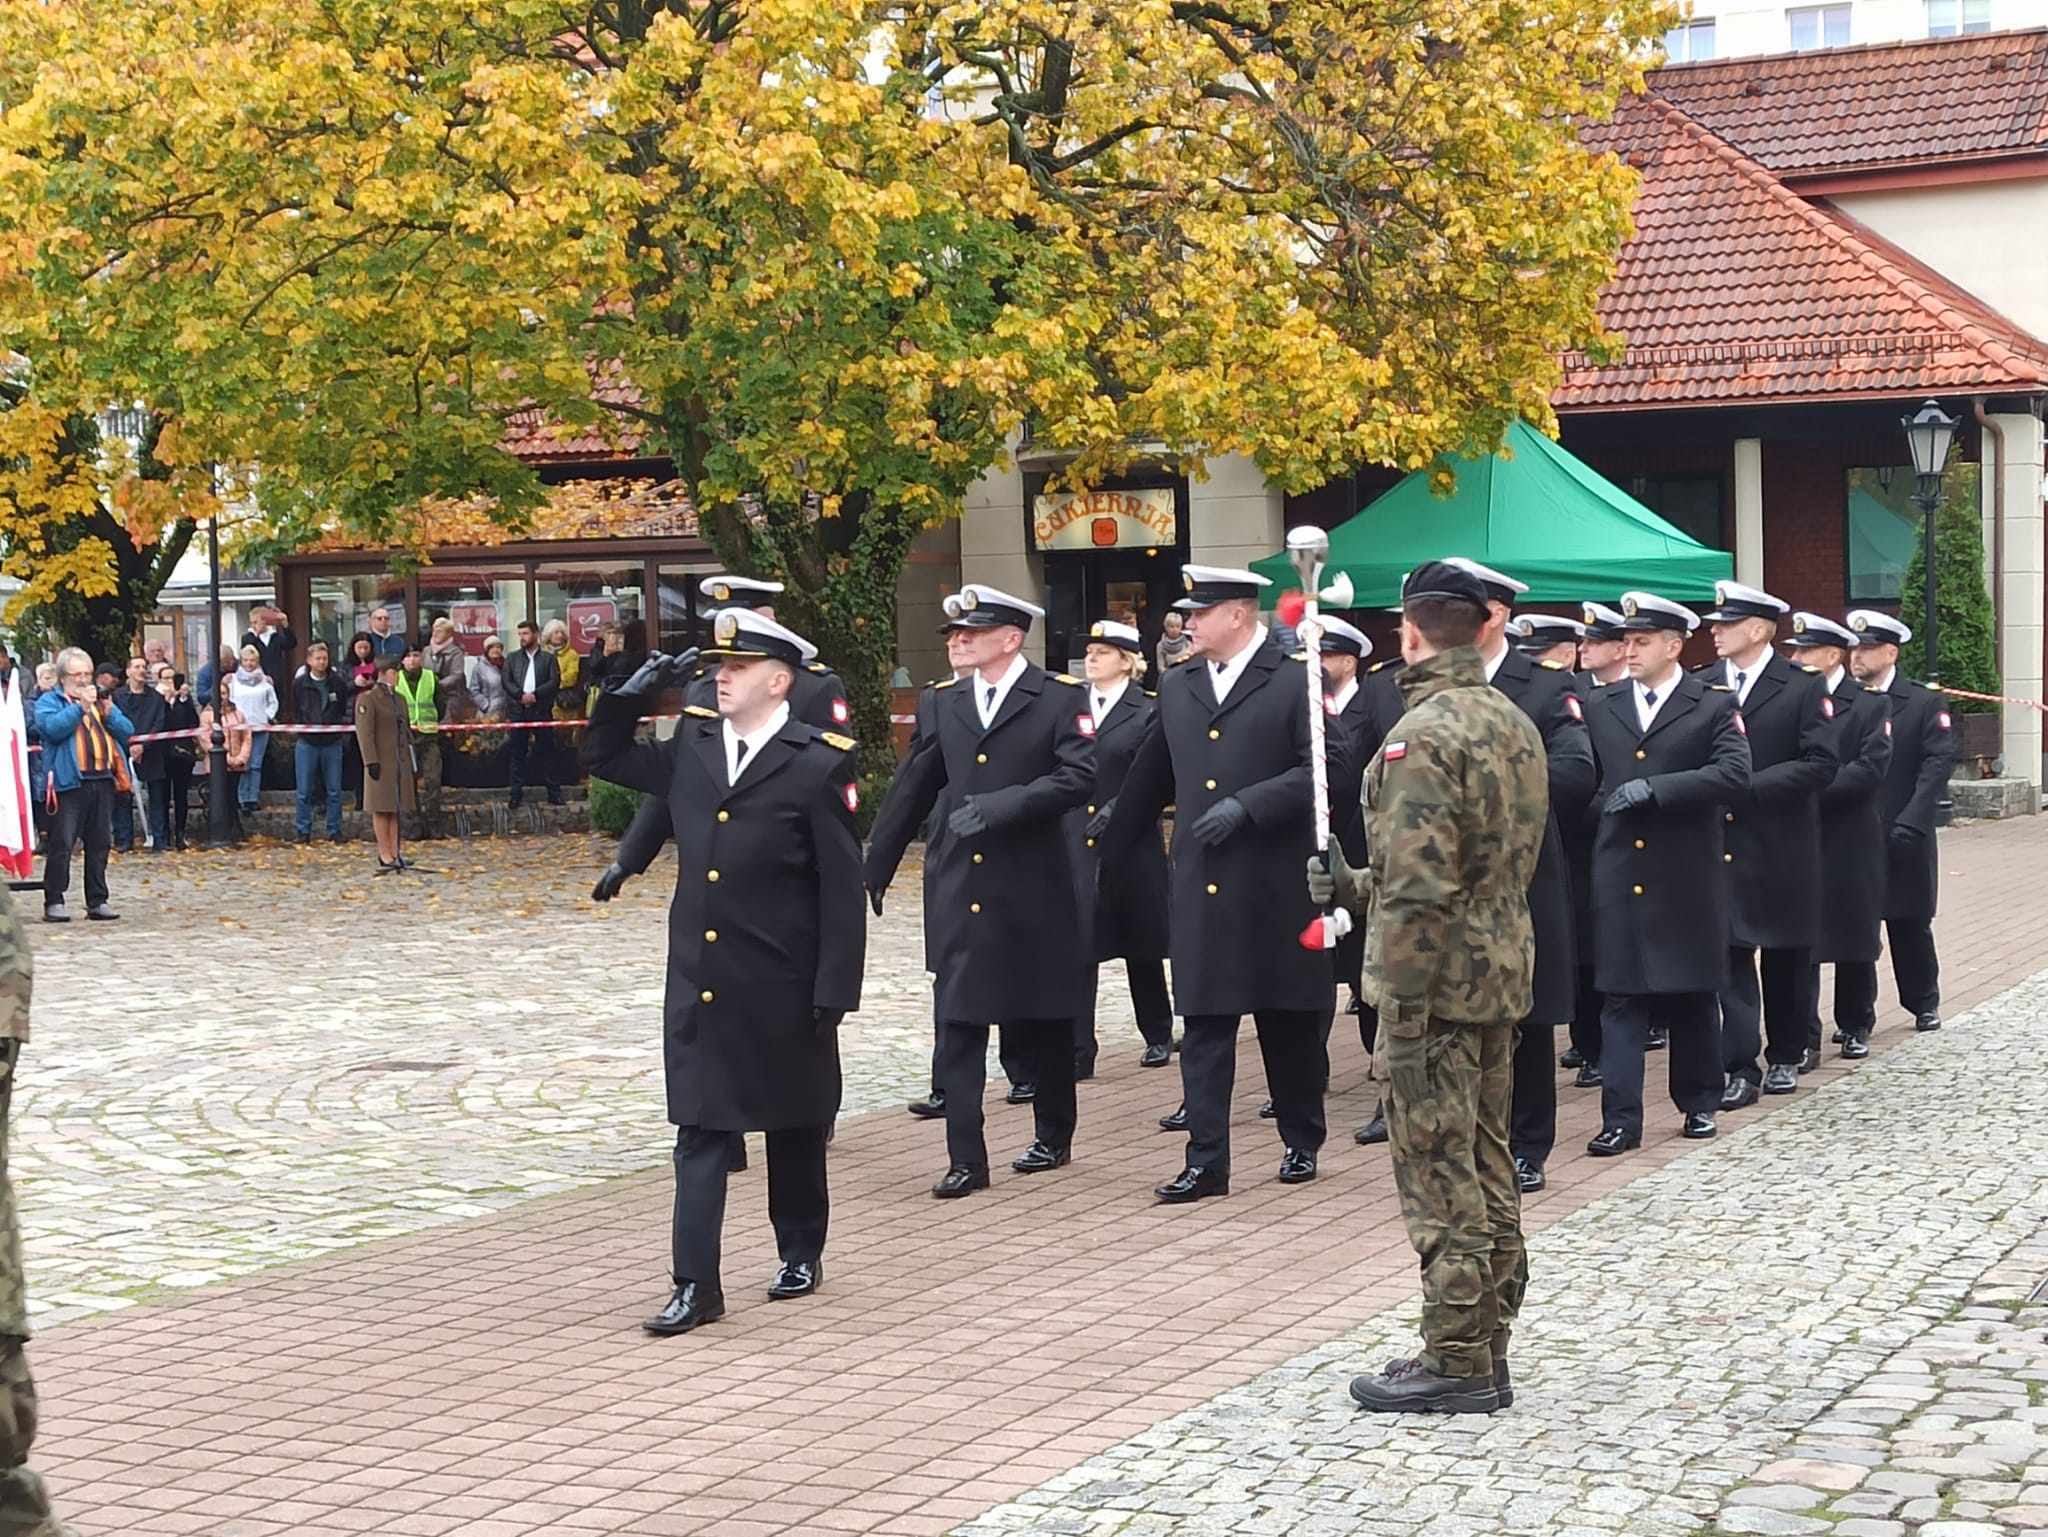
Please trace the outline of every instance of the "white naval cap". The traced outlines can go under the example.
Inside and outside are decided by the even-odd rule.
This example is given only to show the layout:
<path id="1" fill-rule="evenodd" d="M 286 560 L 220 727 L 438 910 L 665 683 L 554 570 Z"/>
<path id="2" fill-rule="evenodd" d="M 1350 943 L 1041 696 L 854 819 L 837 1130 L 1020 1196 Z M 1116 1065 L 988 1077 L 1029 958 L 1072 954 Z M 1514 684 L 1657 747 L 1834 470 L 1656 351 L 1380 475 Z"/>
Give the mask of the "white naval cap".
<path id="1" fill-rule="evenodd" d="M 1786 638 L 1786 645 L 1794 647 L 1836 647 L 1853 650 L 1858 644 L 1858 635 L 1843 624 L 1814 613 L 1800 611 L 1794 613 L 1792 620 L 1792 634 Z"/>
<path id="2" fill-rule="evenodd" d="M 1141 653 L 1143 648 L 1140 633 L 1136 627 L 1124 622 L 1109 620 L 1100 620 L 1091 624 L 1087 637 L 1088 643 L 1109 645 L 1134 653 Z"/>
<path id="3" fill-rule="evenodd" d="M 1870 646 L 1887 644 L 1904 645 L 1912 639 L 1913 631 L 1900 619 L 1877 610 L 1859 609 L 1850 612 L 1847 617 L 1848 628 L 1857 635 L 1859 645 Z"/>
<path id="4" fill-rule="evenodd" d="M 1037 605 L 997 589 L 979 584 L 969 584 L 944 599 L 942 608 L 947 620 L 941 631 L 957 628 L 982 629 L 1010 626 L 1028 630 L 1035 621 L 1044 617 L 1045 610 Z"/>
<path id="5" fill-rule="evenodd" d="M 743 607 L 731 607 L 719 611 L 712 621 L 714 645 L 706 650 L 706 656 L 737 659 L 771 659 L 801 667 L 818 655 L 817 647 L 800 635 L 777 621 Z"/>
<path id="6" fill-rule="evenodd" d="M 701 595 L 719 604 L 736 603 L 750 604 L 785 592 L 783 582 L 725 574 L 717 574 L 700 579 L 699 590 Z"/>
<path id="7" fill-rule="evenodd" d="M 1623 617 L 1618 611 L 1605 605 L 1589 601 L 1582 604 L 1582 638 L 1602 641 L 1620 639 L 1625 629 Z"/>
<path id="8" fill-rule="evenodd" d="M 1716 601 L 1715 607 L 1702 616 L 1707 622 L 1725 622 L 1749 618 L 1761 618 L 1775 622 L 1791 611 L 1789 603 L 1758 588 L 1732 580 L 1722 580 L 1715 583 Z"/>
<path id="9" fill-rule="evenodd" d="M 1182 610 L 1198 610 L 1234 599 L 1257 599 L 1263 589 L 1271 585 L 1270 579 L 1249 570 L 1189 564 L 1182 568 L 1183 584 L 1187 595 L 1172 606 Z"/>
<path id="10" fill-rule="evenodd" d="M 1700 616 L 1682 605 L 1649 592 L 1633 591 L 1623 594 L 1621 601 L 1622 628 L 1631 631 L 1668 630 L 1690 635 L 1700 624 Z"/>
<path id="11" fill-rule="evenodd" d="M 1485 588 L 1490 599 L 1512 606 L 1519 596 L 1528 592 L 1528 586 L 1494 569 L 1462 556 L 1448 556 L 1443 558 L 1443 563 L 1457 567 L 1478 578 Z"/>
<path id="12" fill-rule="evenodd" d="M 1316 622 L 1320 630 L 1319 651 L 1325 653 L 1341 653 L 1363 658 L 1372 654 L 1372 642 L 1361 630 L 1343 619 L 1326 615 L 1319 615 Z"/>

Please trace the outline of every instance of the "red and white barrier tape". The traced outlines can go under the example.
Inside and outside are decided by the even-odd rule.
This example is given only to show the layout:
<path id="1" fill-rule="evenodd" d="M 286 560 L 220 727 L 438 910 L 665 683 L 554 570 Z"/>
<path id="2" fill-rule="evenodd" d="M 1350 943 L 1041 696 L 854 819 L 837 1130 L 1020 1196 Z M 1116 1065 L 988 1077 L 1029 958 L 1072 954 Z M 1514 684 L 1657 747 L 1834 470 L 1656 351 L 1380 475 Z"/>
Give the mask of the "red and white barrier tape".
<path id="1" fill-rule="evenodd" d="M 1937 684 L 1929 685 L 1941 693 L 1952 697 L 2014 705 L 2032 709 L 2038 712 L 2048 713 L 2048 705 L 2038 700 L 1974 692 Z"/>

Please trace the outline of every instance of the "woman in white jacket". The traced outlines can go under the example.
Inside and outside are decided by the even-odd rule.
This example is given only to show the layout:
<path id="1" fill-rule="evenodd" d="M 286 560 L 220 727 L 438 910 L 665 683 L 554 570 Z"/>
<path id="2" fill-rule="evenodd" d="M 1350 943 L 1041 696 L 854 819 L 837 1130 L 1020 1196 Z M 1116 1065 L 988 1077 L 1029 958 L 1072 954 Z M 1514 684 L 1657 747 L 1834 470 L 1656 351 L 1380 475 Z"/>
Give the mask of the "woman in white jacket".
<path id="1" fill-rule="evenodd" d="M 263 669 L 261 652 L 253 645 L 245 645 L 240 651 L 240 667 L 228 680 L 229 697 L 251 730 L 249 760 L 239 780 L 238 795 L 240 807 L 246 813 L 253 812 L 259 807 L 268 726 L 278 716 L 278 702 L 274 686 Z"/>

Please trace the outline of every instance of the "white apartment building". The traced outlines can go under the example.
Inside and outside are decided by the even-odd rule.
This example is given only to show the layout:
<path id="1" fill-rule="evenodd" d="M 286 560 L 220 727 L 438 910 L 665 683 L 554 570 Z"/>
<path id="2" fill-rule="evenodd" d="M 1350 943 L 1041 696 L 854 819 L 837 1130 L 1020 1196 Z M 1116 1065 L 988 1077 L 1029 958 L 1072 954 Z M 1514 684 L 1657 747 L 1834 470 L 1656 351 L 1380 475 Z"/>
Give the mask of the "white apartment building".
<path id="1" fill-rule="evenodd" d="M 2048 0 L 1692 0 L 1691 19 L 1667 34 L 1666 46 L 1670 61 L 1676 63 L 2026 28 L 2048 24 Z"/>

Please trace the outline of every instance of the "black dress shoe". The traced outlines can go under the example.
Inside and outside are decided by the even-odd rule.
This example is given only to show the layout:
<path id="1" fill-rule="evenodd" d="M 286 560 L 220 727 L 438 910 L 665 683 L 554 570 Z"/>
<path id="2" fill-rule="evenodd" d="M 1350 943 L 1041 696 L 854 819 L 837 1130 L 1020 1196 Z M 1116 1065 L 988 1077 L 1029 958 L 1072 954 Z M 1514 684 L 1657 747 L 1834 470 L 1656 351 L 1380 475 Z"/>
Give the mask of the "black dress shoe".
<path id="1" fill-rule="evenodd" d="M 1797 1087 L 1797 1070 L 1792 1064 L 1768 1064 L 1761 1088 L 1762 1093 L 1768 1095 L 1783 1095 L 1795 1092 Z"/>
<path id="2" fill-rule="evenodd" d="M 1278 1181 L 1284 1184 L 1302 1184 L 1314 1180 L 1317 1175 L 1317 1157 L 1313 1152 L 1290 1148 L 1285 1151 L 1279 1168 Z"/>
<path id="3" fill-rule="evenodd" d="M 1728 1080 L 1721 1097 L 1719 1108 L 1725 1112 L 1747 1107 L 1757 1103 L 1759 1096 L 1758 1085 L 1745 1077 L 1737 1075 Z"/>
<path id="4" fill-rule="evenodd" d="M 1354 1134 L 1354 1141 L 1361 1145 L 1371 1145 L 1384 1144 L 1389 1140 L 1383 1106 L 1377 1106 L 1371 1119 Z"/>
<path id="5" fill-rule="evenodd" d="M 1543 1190 L 1547 1183 L 1545 1172 L 1541 1166 L 1517 1155 L 1514 1162 L 1518 1187 L 1524 1193 L 1534 1193 Z"/>
<path id="6" fill-rule="evenodd" d="M 1016 1084 L 1011 1087 L 1006 1096 L 1006 1102 L 1013 1105 L 1029 1103 L 1036 1099 L 1036 1086 L 1032 1084 Z"/>
<path id="7" fill-rule="evenodd" d="M 1347 1015 L 1355 1017 L 1361 1015 L 1363 1006 L 1361 999 L 1353 993 L 1349 998 L 1342 1012 Z"/>
<path id="8" fill-rule="evenodd" d="M 1091 1081 L 1096 1077 L 1096 1059 L 1092 1057 L 1085 1058 L 1077 1056 L 1075 1060 L 1074 1073 L 1076 1083 Z"/>
<path id="9" fill-rule="evenodd" d="M 1160 1129 L 1171 1132 L 1185 1132 L 1188 1128 L 1188 1116 L 1184 1105 L 1168 1115 L 1160 1118 L 1158 1122 Z"/>
<path id="10" fill-rule="evenodd" d="M 1601 1071 L 1597 1066 L 1588 1065 L 1581 1067 L 1573 1081 L 1573 1088 L 1589 1088 L 1602 1086 L 1604 1081 Z"/>
<path id="11" fill-rule="evenodd" d="M 1810 1047 L 1803 1051 L 1800 1061 L 1796 1066 L 1796 1074 L 1803 1075 L 1815 1070 L 1820 1066 L 1821 1056 L 1818 1048 Z"/>
<path id="12" fill-rule="evenodd" d="M 1564 1069 L 1576 1069 L 1586 1066 L 1586 1060 L 1577 1047 L 1570 1047 L 1560 1056 L 1559 1066 Z"/>
<path id="13" fill-rule="evenodd" d="M 648 1333 L 664 1336 L 684 1334 L 701 1325 L 716 1321 L 725 1315 L 725 1303 L 721 1292 L 688 1280 L 678 1283 L 668 1304 L 653 1318 L 646 1321 L 642 1326 Z"/>
<path id="14" fill-rule="evenodd" d="M 1269 1099 L 1263 1103 L 1258 1113 L 1259 1118 L 1270 1120 L 1277 1118 L 1273 1101 Z"/>
<path id="15" fill-rule="evenodd" d="M 1921 1033 L 1927 1033 L 1937 1031 L 1942 1028 L 1942 1021 L 1937 1011 L 1930 1010 L 1916 1015 L 1915 1030 Z"/>
<path id="16" fill-rule="evenodd" d="M 1387 1413 L 1491 1413 L 1502 1407 L 1493 1376 L 1462 1378 L 1440 1376 L 1427 1370 L 1418 1359 L 1394 1363 L 1378 1376 L 1354 1378 L 1350 1385 L 1351 1396 L 1362 1409 Z"/>
<path id="17" fill-rule="evenodd" d="M 1641 1141 L 1640 1134 L 1630 1133 L 1617 1126 L 1604 1129 L 1587 1143 L 1587 1152 L 1592 1157 L 1612 1157 L 1640 1147 Z"/>
<path id="18" fill-rule="evenodd" d="M 1645 1050 L 1658 1050 L 1665 1049 L 1668 1043 L 1668 1032 L 1662 1028 L 1653 1028 L 1648 1032 L 1645 1042 Z"/>
<path id="19" fill-rule="evenodd" d="M 784 1300 L 816 1293 L 823 1280 L 822 1261 L 785 1261 L 766 1292 L 770 1300 Z"/>
<path id="20" fill-rule="evenodd" d="M 1714 1114 L 1706 1112 L 1695 1112 L 1685 1115 L 1682 1130 L 1682 1137 L 1692 1140 L 1706 1140 L 1716 1137 L 1716 1126 Z"/>
<path id="21" fill-rule="evenodd" d="M 1838 1025 L 1831 1038 L 1834 1044 L 1843 1044 L 1847 1038 L 1846 1032 Z"/>
<path id="22" fill-rule="evenodd" d="M 943 1119 L 945 1112 L 945 1100 L 944 1095 L 934 1091 L 922 1099 L 910 1102 L 906 1108 L 912 1116 L 924 1119 Z"/>
<path id="23" fill-rule="evenodd" d="M 1863 1036 L 1853 1035 L 1846 1035 L 1842 1043 L 1841 1056 L 1846 1059 L 1856 1060 L 1867 1058 L 1870 1053 L 1869 1043 Z"/>
<path id="24" fill-rule="evenodd" d="M 748 1167 L 748 1150 L 743 1134 L 735 1133 L 732 1137 L 728 1155 L 727 1172 L 744 1172 Z"/>
<path id="25" fill-rule="evenodd" d="M 1193 1202 L 1207 1197 L 1227 1195 L 1229 1188 L 1228 1175 L 1204 1168 L 1186 1167 L 1169 1183 L 1155 1189 L 1155 1195 L 1161 1204 L 1175 1204 Z"/>
<path id="26" fill-rule="evenodd" d="M 932 1196 L 941 1199 L 959 1199 L 976 1190 L 987 1189 L 990 1183 L 988 1169 L 955 1165 L 950 1168 L 932 1188 Z"/>
<path id="27" fill-rule="evenodd" d="M 1070 1149 L 1064 1147 L 1055 1149 L 1035 1139 L 1012 1164 L 1013 1171 L 1026 1174 L 1048 1171 L 1067 1166 L 1071 1159 Z"/>
<path id="28" fill-rule="evenodd" d="M 1144 1068 L 1156 1068 L 1168 1065 L 1171 1057 L 1171 1048 L 1169 1044 L 1146 1045 L 1141 1055 L 1140 1066 Z"/>

